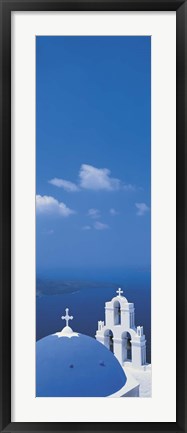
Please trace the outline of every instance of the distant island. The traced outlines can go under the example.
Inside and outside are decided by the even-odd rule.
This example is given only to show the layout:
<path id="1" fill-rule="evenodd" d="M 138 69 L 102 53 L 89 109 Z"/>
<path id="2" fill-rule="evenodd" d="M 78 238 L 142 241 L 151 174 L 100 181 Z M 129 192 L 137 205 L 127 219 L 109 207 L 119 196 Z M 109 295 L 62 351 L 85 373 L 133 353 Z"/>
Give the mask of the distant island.
<path id="1" fill-rule="evenodd" d="M 67 293 L 72 293 L 86 288 L 89 289 L 98 289 L 113 288 L 115 289 L 119 284 L 119 282 L 115 282 L 113 283 L 109 282 L 79 280 L 57 280 L 37 278 L 36 281 L 36 296 L 38 297 L 52 295 L 59 295 Z"/>

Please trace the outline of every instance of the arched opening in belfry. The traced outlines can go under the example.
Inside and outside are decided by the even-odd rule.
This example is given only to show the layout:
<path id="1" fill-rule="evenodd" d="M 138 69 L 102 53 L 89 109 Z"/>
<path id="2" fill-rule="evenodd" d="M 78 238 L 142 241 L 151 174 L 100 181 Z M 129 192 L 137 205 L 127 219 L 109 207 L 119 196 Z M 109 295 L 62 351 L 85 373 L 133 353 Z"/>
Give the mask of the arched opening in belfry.
<path id="1" fill-rule="evenodd" d="M 116 301 L 114 303 L 114 325 L 121 325 L 121 307 L 120 302 Z"/>
<path id="2" fill-rule="evenodd" d="M 131 340 L 131 336 L 129 332 L 123 332 L 121 337 L 122 339 L 122 362 L 128 361 L 132 361 L 132 353 Z"/>
<path id="3" fill-rule="evenodd" d="M 113 335 L 112 331 L 108 329 L 108 330 L 105 331 L 104 336 L 104 343 L 107 348 L 108 348 L 112 353 L 114 348 L 113 345 Z"/>

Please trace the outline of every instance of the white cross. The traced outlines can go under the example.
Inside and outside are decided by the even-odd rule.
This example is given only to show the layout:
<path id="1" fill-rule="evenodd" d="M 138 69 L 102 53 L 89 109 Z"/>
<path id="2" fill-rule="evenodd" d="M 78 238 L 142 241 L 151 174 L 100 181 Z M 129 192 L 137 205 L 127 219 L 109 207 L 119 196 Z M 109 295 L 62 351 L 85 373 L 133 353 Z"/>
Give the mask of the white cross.
<path id="1" fill-rule="evenodd" d="M 118 293 L 118 296 L 121 297 L 121 294 L 124 292 L 120 289 L 122 288 L 120 288 L 115 292 Z"/>
<path id="2" fill-rule="evenodd" d="M 68 326 L 69 319 L 70 320 L 74 319 L 73 318 L 73 316 L 69 316 L 69 309 L 67 308 L 65 309 L 66 315 L 61 317 L 62 320 L 66 320 L 66 326 Z"/>

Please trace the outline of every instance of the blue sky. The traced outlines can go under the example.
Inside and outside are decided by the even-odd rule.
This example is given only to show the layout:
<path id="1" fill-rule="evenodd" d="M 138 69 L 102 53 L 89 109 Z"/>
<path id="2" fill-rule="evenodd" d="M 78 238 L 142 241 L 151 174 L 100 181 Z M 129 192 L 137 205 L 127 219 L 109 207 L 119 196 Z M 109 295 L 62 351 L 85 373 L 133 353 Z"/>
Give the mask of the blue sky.
<path id="1" fill-rule="evenodd" d="M 150 267 L 151 169 L 151 39 L 147 37 L 43 37 L 36 37 L 36 54 L 37 58 L 36 69 L 37 90 L 36 97 L 36 193 L 37 223 L 36 227 L 37 251 L 37 272 L 61 271 L 61 273 L 102 269 L 113 269 L 133 267 Z"/>

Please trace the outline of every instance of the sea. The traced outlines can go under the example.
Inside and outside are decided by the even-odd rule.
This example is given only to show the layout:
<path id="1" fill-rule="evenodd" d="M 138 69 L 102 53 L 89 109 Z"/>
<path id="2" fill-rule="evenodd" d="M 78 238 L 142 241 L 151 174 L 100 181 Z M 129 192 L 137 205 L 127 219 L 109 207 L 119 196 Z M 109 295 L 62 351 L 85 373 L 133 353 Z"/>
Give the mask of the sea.
<path id="1" fill-rule="evenodd" d="M 65 313 L 65 308 L 69 308 L 69 314 L 73 316 L 70 325 L 74 331 L 94 337 L 95 336 L 99 320 L 105 320 L 105 302 L 110 301 L 116 294 L 116 290 L 120 287 L 128 301 L 134 303 L 135 311 L 135 324 L 144 327 L 144 333 L 146 337 L 147 345 L 147 362 L 151 363 L 151 274 L 149 269 L 131 269 L 129 270 L 120 270 L 112 272 L 87 273 L 85 279 L 85 273 L 77 275 L 70 273 L 52 273 L 47 275 L 43 273 L 37 275 L 36 282 L 36 340 L 37 340 L 61 330 L 65 326 L 65 322 L 61 318 Z"/>

